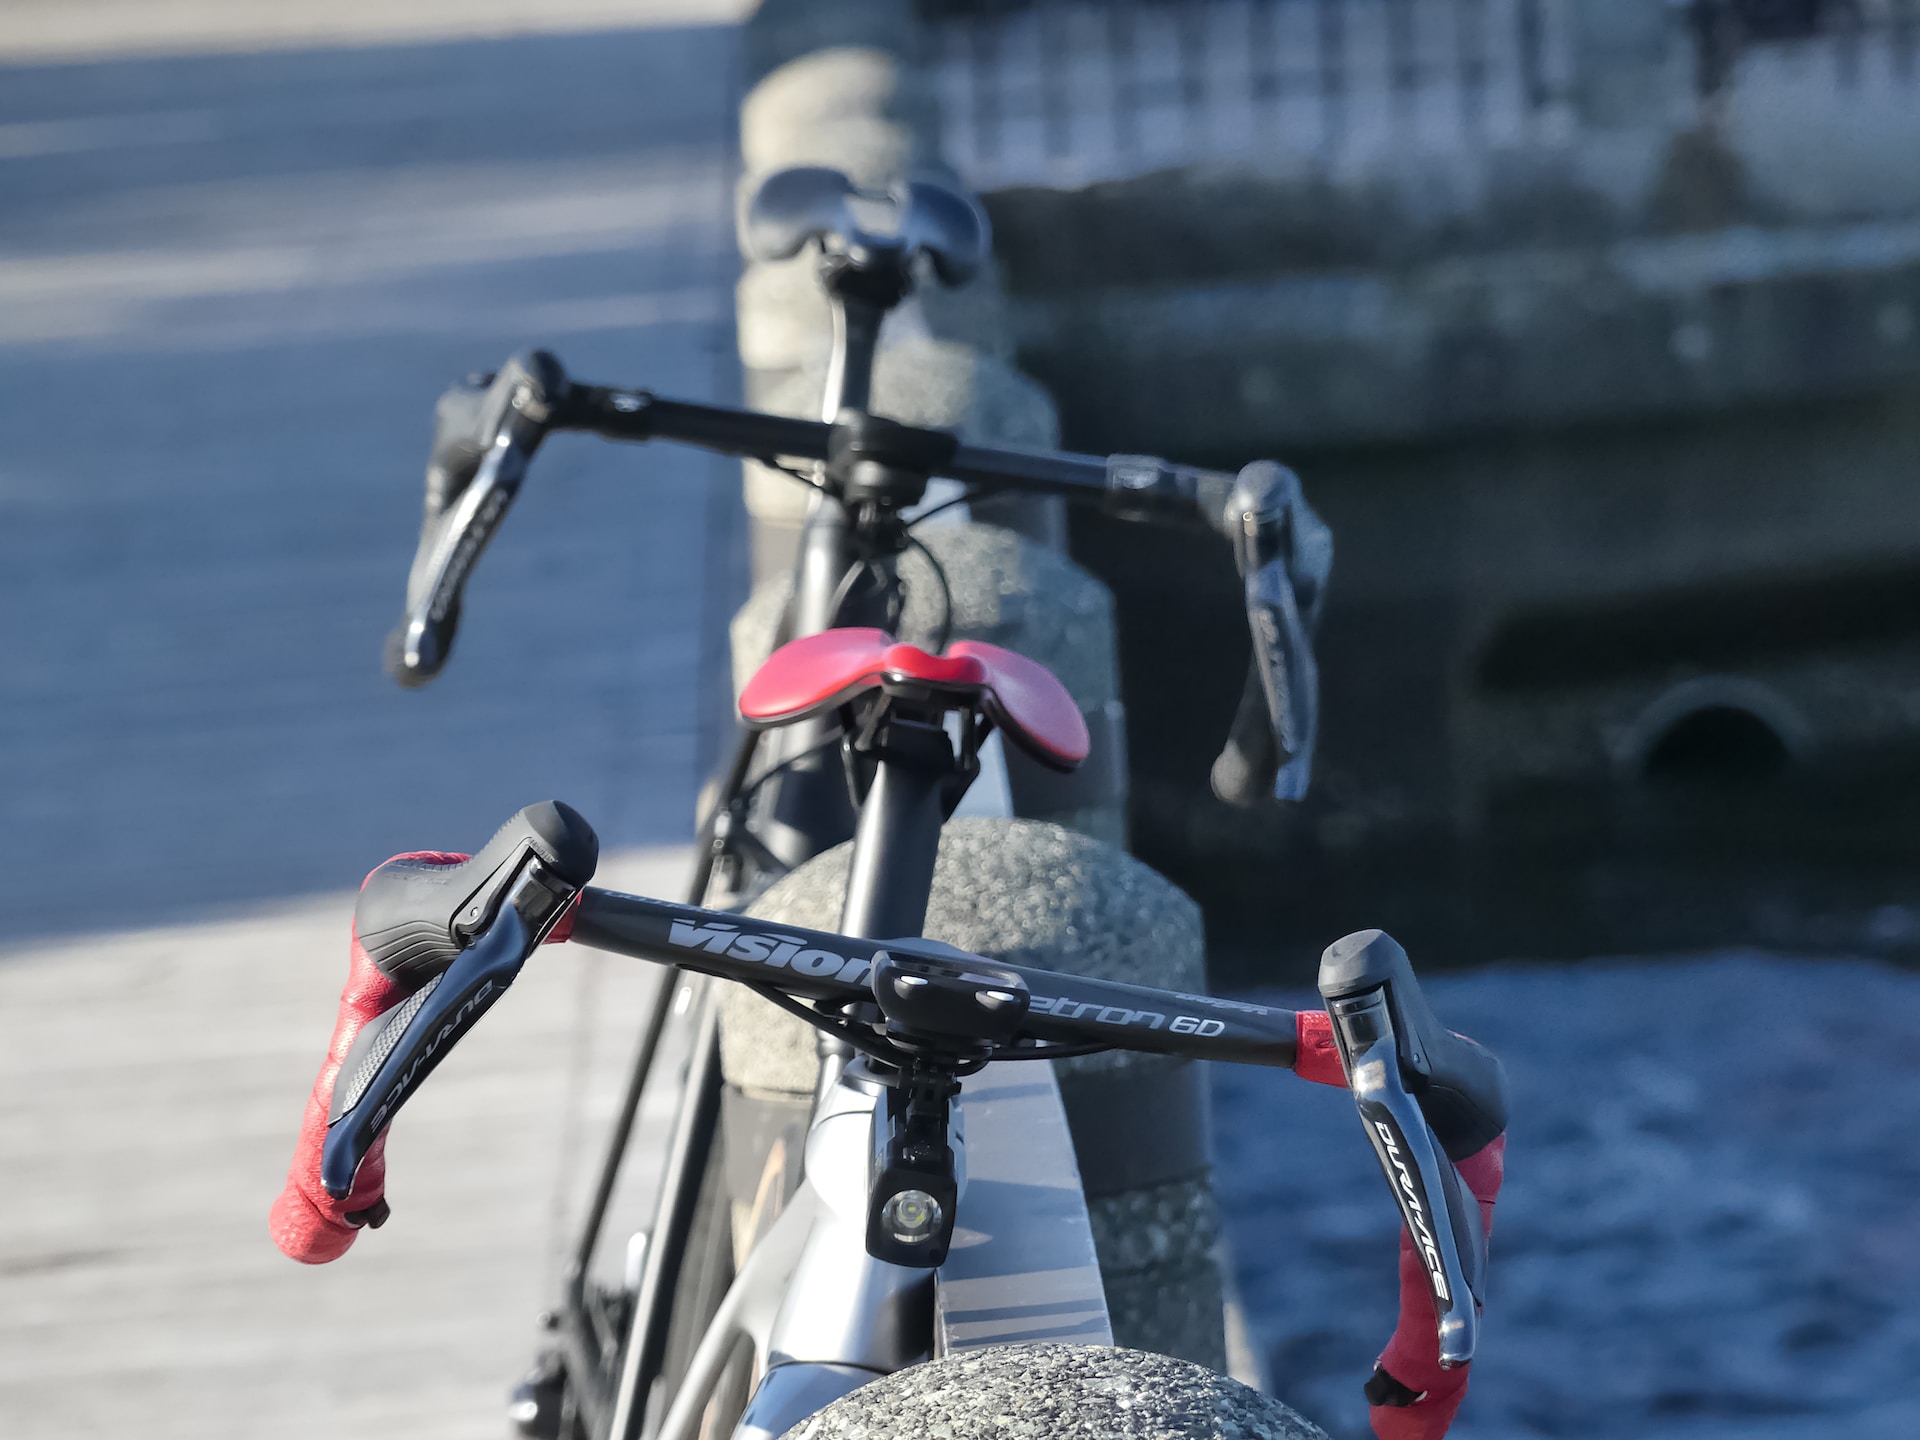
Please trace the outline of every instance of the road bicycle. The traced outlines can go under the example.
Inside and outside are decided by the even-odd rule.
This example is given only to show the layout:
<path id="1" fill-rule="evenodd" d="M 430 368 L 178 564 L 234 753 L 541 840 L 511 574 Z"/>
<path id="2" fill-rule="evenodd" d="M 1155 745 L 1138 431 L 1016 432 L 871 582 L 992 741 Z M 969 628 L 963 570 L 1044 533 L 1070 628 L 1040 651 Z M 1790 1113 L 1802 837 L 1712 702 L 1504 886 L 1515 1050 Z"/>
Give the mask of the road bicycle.
<path id="1" fill-rule="evenodd" d="M 516 1394 L 514 1418 L 526 1434 L 575 1437 L 777 1436 L 908 1395 L 937 1410 L 942 1386 L 1014 1385 L 1037 1373 L 1096 1409 L 1117 1365 L 1142 1379 L 1143 1405 L 1170 1362 L 1113 1349 L 1072 1133 L 1049 1065 L 1003 1064 L 1119 1052 L 1276 1065 L 1350 1089 L 1404 1222 L 1401 1324 L 1366 1389 L 1382 1435 L 1437 1437 L 1449 1423 L 1477 1343 L 1487 1223 L 1503 1165 L 1506 1095 L 1498 1060 L 1436 1024 L 1401 948 L 1376 931 L 1345 938 L 1322 959 L 1323 1012 L 1300 1012 L 1088 976 L 975 953 L 922 936 L 946 823 L 980 776 L 990 743 L 1062 774 L 1086 761 L 1091 737 L 1078 706 L 1045 666 L 985 641 L 902 642 L 900 557 L 917 546 L 929 481 L 1090 501 L 1134 520 L 1209 525 L 1229 539 L 1244 582 L 1252 647 L 1248 687 L 1212 779 L 1221 796 L 1245 804 L 1304 793 L 1318 708 L 1311 635 L 1332 552 L 1291 471 L 1264 461 L 1231 476 L 1138 456 L 1098 457 L 982 446 L 871 414 L 866 402 L 880 323 L 923 271 L 954 284 L 985 263 L 985 218 L 964 195 L 919 182 L 887 196 L 864 195 L 832 170 L 774 175 L 755 195 L 744 228 L 757 254 L 781 258 L 816 246 L 837 329 L 827 418 L 814 422 L 576 382 L 538 350 L 443 398 L 428 480 L 427 519 L 388 664 L 404 684 L 425 682 L 447 661 L 465 583 L 548 432 L 572 428 L 628 441 L 674 440 L 778 466 L 815 491 L 780 645 L 740 693 L 744 737 L 703 814 L 688 904 L 593 888 L 599 844 L 586 820 L 557 801 L 523 809 L 476 855 L 418 851 L 370 874 L 357 905 L 350 979 L 273 1228 L 282 1250 L 308 1262 L 331 1260 L 385 1219 L 384 1140 L 391 1118 L 546 941 L 565 939 L 672 967 L 647 1024 L 540 1366 Z M 740 985 L 817 1033 L 817 1083 L 798 1134 L 748 1149 L 763 1164 L 748 1205 L 723 1174 L 716 981 Z M 593 1279 L 642 1098 L 666 1085 L 677 1111 L 648 1225 L 630 1239 L 618 1284 Z M 749 902 L 838 857 L 839 919 L 833 929 L 755 919 Z M 1315 1433 L 1277 1404 L 1245 1393 L 1232 1404 L 1268 1409 L 1269 1433 Z"/>

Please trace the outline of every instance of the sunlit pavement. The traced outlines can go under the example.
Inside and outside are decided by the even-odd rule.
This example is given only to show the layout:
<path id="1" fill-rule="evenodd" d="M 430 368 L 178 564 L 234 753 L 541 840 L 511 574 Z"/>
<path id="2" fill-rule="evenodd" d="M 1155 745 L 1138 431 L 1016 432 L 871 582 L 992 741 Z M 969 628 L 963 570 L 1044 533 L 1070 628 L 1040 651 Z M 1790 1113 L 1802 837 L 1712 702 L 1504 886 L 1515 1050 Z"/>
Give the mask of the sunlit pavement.
<path id="1" fill-rule="evenodd" d="M 344 974 L 352 888 L 371 865 L 402 848 L 474 848 L 518 806 L 553 796 L 580 806 L 612 848 L 682 841 L 725 687 L 723 624 L 735 594 L 737 487 L 727 466 L 690 453 L 552 441 L 473 584 L 455 661 L 431 689 L 401 693 L 378 665 L 413 546 L 433 399 L 446 382 L 532 344 L 551 345 L 575 372 L 701 399 L 733 394 L 731 189 L 734 40 L 725 6 L 567 3 L 533 8 L 557 33 L 485 38 L 528 26 L 527 6 L 60 2 L 0 5 L 0 228 L 0 1105 L 0 1151 L 11 1175 L 0 1228 L 0 1433 L 13 1437 L 500 1436 L 504 1391 L 534 1354 L 536 1311 L 553 1297 L 559 1238 L 609 1114 L 650 978 L 644 966 L 549 948 L 395 1128 L 391 1224 L 331 1268 L 300 1268 L 274 1252 L 265 1231 Z M 629 850 L 609 874 L 635 888 L 677 894 L 683 853 Z"/>
<path id="2" fill-rule="evenodd" d="M 518 806 L 552 796 L 576 804 L 616 846 L 682 838 L 724 688 L 723 622 L 733 597 L 737 487 L 727 464 L 687 451 L 554 439 L 476 576 L 449 671 L 424 692 L 401 692 L 379 670 L 419 524 L 420 482 L 435 395 L 450 381 L 536 343 L 551 346 L 575 372 L 697 398 L 731 394 L 733 32 L 683 25 L 629 32 L 39 65 L 0 72 L 0 646 L 0 864 L 8 938 L 197 917 L 226 904 L 340 888 L 396 849 L 473 846 Z"/>
<path id="3" fill-rule="evenodd" d="M 301 1440 L 343 1436 L 502 1437 L 505 1391 L 536 1353 L 538 1312 L 555 1298 L 569 1220 L 580 1212 L 659 971 L 643 964 L 569 946 L 546 947 L 394 1125 L 388 1155 L 392 1219 L 329 1267 L 304 1267 L 282 1257 L 267 1238 L 267 1208 L 280 1189 L 345 972 L 351 893 L 275 905 L 245 918 L 52 942 L 0 962 L 0 1149 L 10 1173 L 0 1244 L 0 1430 L 12 1440 L 140 1436 L 155 1440 Z M 608 882 L 649 893 L 678 894 L 685 881 L 685 850 L 619 856 L 607 869 Z M 656 1143 L 672 1117 L 647 1117 Z"/>

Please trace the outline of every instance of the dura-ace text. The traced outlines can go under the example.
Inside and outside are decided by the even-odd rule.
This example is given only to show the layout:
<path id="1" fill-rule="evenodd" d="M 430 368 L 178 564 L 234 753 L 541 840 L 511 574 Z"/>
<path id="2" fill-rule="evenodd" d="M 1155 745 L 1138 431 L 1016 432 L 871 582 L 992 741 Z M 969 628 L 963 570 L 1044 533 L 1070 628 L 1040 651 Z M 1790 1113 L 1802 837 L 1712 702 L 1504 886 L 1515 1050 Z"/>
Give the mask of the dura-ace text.
<path id="1" fill-rule="evenodd" d="M 371 1128 L 376 1133 L 383 1128 L 388 1117 L 408 1096 L 417 1077 L 443 1044 L 451 1037 L 464 1032 L 493 999 L 496 991 L 495 980 L 489 979 L 446 1020 L 432 1039 L 389 1089 L 374 1115 Z"/>
<path id="2" fill-rule="evenodd" d="M 1451 1295 L 1423 1196 L 1402 1153 L 1394 1127 L 1376 1118 L 1373 1123 L 1384 1144 L 1386 1156 L 1394 1172 L 1392 1179 L 1404 1196 L 1404 1205 L 1412 1238 L 1428 1271 L 1435 1294 L 1443 1302 L 1451 1302 Z"/>

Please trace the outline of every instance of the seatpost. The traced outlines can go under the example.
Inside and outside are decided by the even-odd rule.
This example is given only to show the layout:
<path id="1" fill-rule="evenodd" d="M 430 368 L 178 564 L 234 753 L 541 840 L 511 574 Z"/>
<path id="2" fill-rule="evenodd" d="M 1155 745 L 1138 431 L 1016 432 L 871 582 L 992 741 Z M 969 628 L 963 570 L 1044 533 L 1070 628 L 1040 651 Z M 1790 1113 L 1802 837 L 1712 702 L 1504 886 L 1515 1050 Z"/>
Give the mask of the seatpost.
<path id="1" fill-rule="evenodd" d="M 886 315 L 903 300 L 910 287 L 910 276 L 900 256 L 887 254 L 872 265 L 859 265 L 842 256 L 827 256 L 822 265 L 822 279 L 832 307 L 833 343 L 823 401 L 823 419 L 831 423 L 845 410 L 867 411 L 879 336 Z"/>
<path id="2" fill-rule="evenodd" d="M 875 770 L 861 809 L 840 923 L 841 933 L 860 938 L 889 939 L 918 937 L 924 925 L 947 794 L 958 772 L 951 740 L 937 718 L 931 721 L 893 715 L 887 719 L 871 747 Z"/>
<path id="3" fill-rule="evenodd" d="M 866 249 L 858 253 L 826 253 L 821 260 L 821 278 L 833 311 L 833 341 L 822 416 L 829 422 L 868 411 L 879 334 L 886 316 L 912 288 L 906 254 L 898 249 Z M 841 624 L 886 626 L 886 584 L 855 583 L 836 613 L 835 602 L 842 579 L 855 559 L 850 516 L 838 497 L 816 491 L 802 533 L 789 628 L 781 634 L 782 641 L 807 637 Z M 797 865 L 848 836 L 855 823 L 836 756 L 827 755 L 799 761 L 778 781 L 765 842 L 784 863 Z M 818 745 L 830 734 L 831 720 L 818 719 L 788 728 L 779 741 L 782 755 L 796 755 Z"/>
<path id="4" fill-rule="evenodd" d="M 890 939 L 915 938 L 922 934 L 942 827 L 953 787 L 966 772 L 967 759 L 956 757 L 947 731 L 936 716 L 930 720 L 890 715 L 862 748 L 874 767 L 860 810 L 839 926 L 840 933 L 859 938 Z M 815 1041 L 822 1068 L 817 1104 L 829 1091 L 852 1056 L 851 1047 L 821 1031 Z"/>
<path id="5" fill-rule="evenodd" d="M 861 414 L 868 412 L 879 336 L 887 314 L 905 298 L 912 279 L 903 256 L 895 251 L 858 258 L 843 254 L 826 254 L 821 263 L 821 279 L 831 305 L 833 337 L 821 417 L 830 424 L 848 413 Z M 852 557 L 847 539 L 848 521 L 844 506 L 830 496 L 816 492 L 804 527 L 791 639 L 823 632 L 834 624 L 833 599 Z M 857 609 L 860 596 L 850 596 L 850 608 Z M 875 617 L 861 616 L 853 623 L 871 623 Z"/>

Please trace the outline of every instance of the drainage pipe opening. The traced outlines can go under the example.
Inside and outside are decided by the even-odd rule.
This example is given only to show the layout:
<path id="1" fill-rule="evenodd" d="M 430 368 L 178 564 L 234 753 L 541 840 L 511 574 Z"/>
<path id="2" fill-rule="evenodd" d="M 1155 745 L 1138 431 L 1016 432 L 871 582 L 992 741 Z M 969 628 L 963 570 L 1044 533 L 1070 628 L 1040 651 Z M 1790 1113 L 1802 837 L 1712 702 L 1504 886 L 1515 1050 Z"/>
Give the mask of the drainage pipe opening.
<path id="1" fill-rule="evenodd" d="M 1614 754 L 1624 777 L 1655 787 L 1700 786 L 1733 789 L 1762 785 L 1781 777 L 1802 753 L 1805 727 L 1795 707 L 1770 686 L 1740 676 L 1703 676 L 1680 682 L 1648 705 L 1619 738 Z"/>
<path id="2" fill-rule="evenodd" d="M 1751 710 L 1736 705 L 1720 704 L 1700 707 L 1676 717 L 1651 739 L 1641 762 L 1641 775 L 1647 782 L 1660 785 L 1701 784 L 1732 786 L 1765 782 L 1779 777 L 1791 763 L 1792 753 L 1782 733 L 1765 718 Z"/>

